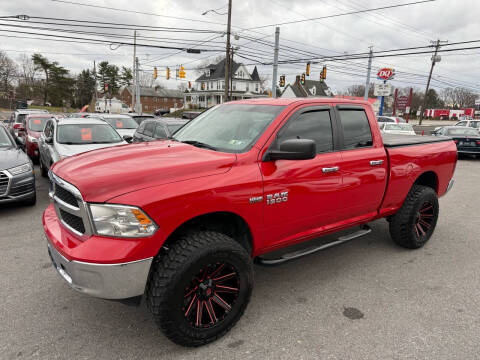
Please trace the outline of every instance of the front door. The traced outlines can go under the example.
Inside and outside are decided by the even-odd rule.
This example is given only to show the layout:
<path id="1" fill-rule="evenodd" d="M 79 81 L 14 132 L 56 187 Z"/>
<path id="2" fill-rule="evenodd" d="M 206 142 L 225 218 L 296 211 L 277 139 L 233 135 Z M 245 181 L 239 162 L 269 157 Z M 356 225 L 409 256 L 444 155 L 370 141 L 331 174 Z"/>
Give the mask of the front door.
<path id="1" fill-rule="evenodd" d="M 294 113 L 287 121 L 278 132 L 270 148 L 278 149 L 279 144 L 285 140 L 295 138 L 311 139 L 316 142 L 317 154 L 314 159 L 306 160 L 289 160 L 263 161 L 260 166 L 264 184 L 264 246 L 269 248 L 278 246 L 295 238 L 307 237 L 322 230 L 323 227 L 336 221 L 339 203 L 338 194 L 341 184 L 341 175 L 338 170 L 341 162 L 341 155 L 336 150 L 336 132 L 333 121 L 333 112 L 329 106 L 304 108 Z"/>

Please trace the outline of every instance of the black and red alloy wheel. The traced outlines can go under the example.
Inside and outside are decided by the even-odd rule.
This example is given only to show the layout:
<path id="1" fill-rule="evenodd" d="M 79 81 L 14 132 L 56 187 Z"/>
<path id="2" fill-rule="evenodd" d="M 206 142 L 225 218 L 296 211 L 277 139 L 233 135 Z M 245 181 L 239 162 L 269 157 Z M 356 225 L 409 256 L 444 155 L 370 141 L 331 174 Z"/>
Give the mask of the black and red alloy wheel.
<path id="1" fill-rule="evenodd" d="M 434 212 L 434 206 L 429 201 L 425 201 L 420 207 L 416 215 L 414 223 L 414 229 L 417 237 L 422 237 L 426 236 L 429 231 L 432 227 L 434 220 L 435 213 Z"/>
<path id="2" fill-rule="evenodd" d="M 237 300 L 240 289 L 240 278 L 237 271 L 233 265 L 223 262 L 217 262 L 208 265 L 200 270 L 193 278 L 185 289 L 183 308 L 184 315 L 188 323 L 195 328 L 209 328 L 218 324 L 227 316 Z"/>

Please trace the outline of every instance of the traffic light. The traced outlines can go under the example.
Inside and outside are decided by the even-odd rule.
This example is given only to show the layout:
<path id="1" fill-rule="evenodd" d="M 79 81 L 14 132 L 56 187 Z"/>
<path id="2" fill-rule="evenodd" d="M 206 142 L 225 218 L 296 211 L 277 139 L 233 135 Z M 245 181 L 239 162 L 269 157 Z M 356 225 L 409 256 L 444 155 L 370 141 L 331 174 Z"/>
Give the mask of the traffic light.
<path id="1" fill-rule="evenodd" d="M 305 73 L 302 73 L 301 78 L 301 84 L 304 85 L 305 83 Z"/>
<path id="2" fill-rule="evenodd" d="M 320 76 L 321 81 L 322 80 L 325 80 L 326 79 L 327 67 L 325 66 L 323 66 Z"/>
<path id="3" fill-rule="evenodd" d="M 285 75 L 281 75 L 280 78 L 279 85 L 280 87 L 284 87 L 285 85 Z"/>
<path id="4" fill-rule="evenodd" d="M 310 62 L 308 62 L 306 66 L 306 76 L 310 76 Z"/>
<path id="5" fill-rule="evenodd" d="M 166 69 L 166 79 L 169 80 L 170 78 L 170 70 L 168 66 Z"/>
<path id="6" fill-rule="evenodd" d="M 157 79 L 158 75 L 157 67 L 154 67 L 153 76 L 154 79 Z"/>
<path id="7" fill-rule="evenodd" d="M 181 64 L 180 67 L 179 74 L 179 78 L 184 79 L 186 75 L 186 71 L 185 73 L 184 68 Z"/>

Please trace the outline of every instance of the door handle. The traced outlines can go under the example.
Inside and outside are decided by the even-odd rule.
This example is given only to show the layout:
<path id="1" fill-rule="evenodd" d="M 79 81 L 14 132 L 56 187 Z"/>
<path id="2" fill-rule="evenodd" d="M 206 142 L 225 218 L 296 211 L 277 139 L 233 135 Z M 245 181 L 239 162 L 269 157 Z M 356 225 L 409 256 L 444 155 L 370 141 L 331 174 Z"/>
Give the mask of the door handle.
<path id="1" fill-rule="evenodd" d="M 370 164 L 371 166 L 375 166 L 382 165 L 384 162 L 384 160 L 372 160 L 371 162 L 370 160 Z"/>
<path id="2" fill-rule="evenodd" d="M 337 166 L 333 167 L 328 167 L 322 168 L 322 172 L 324 173 L 337 172 L 339 169 L 339 167 Z"/>

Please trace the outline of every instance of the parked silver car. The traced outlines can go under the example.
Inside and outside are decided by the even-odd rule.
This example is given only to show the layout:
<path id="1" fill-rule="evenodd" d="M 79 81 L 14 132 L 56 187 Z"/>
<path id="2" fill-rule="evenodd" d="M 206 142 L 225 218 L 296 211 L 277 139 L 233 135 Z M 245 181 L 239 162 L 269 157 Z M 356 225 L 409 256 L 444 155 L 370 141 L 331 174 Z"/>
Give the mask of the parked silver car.
<path id="1" fill-rule="evenodd" d="M 16 202 L 21 201 L 29 205 L 34 205 L 36 201 L 35 179 L 32 162 L 29 158 L 19 147 L 17 142 L 4 126 L 0 124 L 0 204 L 10 202 Z"/>
<path id="2" fill-rule="evenodd" d="M 98 118 L 108 123 L 117 130 L 118 133 L 122 136 L 129 136 L 131 140 L 138 126 L 138 124 L 131 116 L 118 114 L 97 114 L 93 115 L 90 115 L 90 118 Z"/>
<path id="3" fill-rule="evenodd" d="M 63 118 L 61 119 L 52 119 L 47 122 L 38 142 L 39 146 L 40 160 L 40 165 L 42 176 L 47 176 L 48 170 L 52 164 L 64 158 L 88 151 L 127 143 L 111 125 L 102 120 L 95 118 Z"/>

